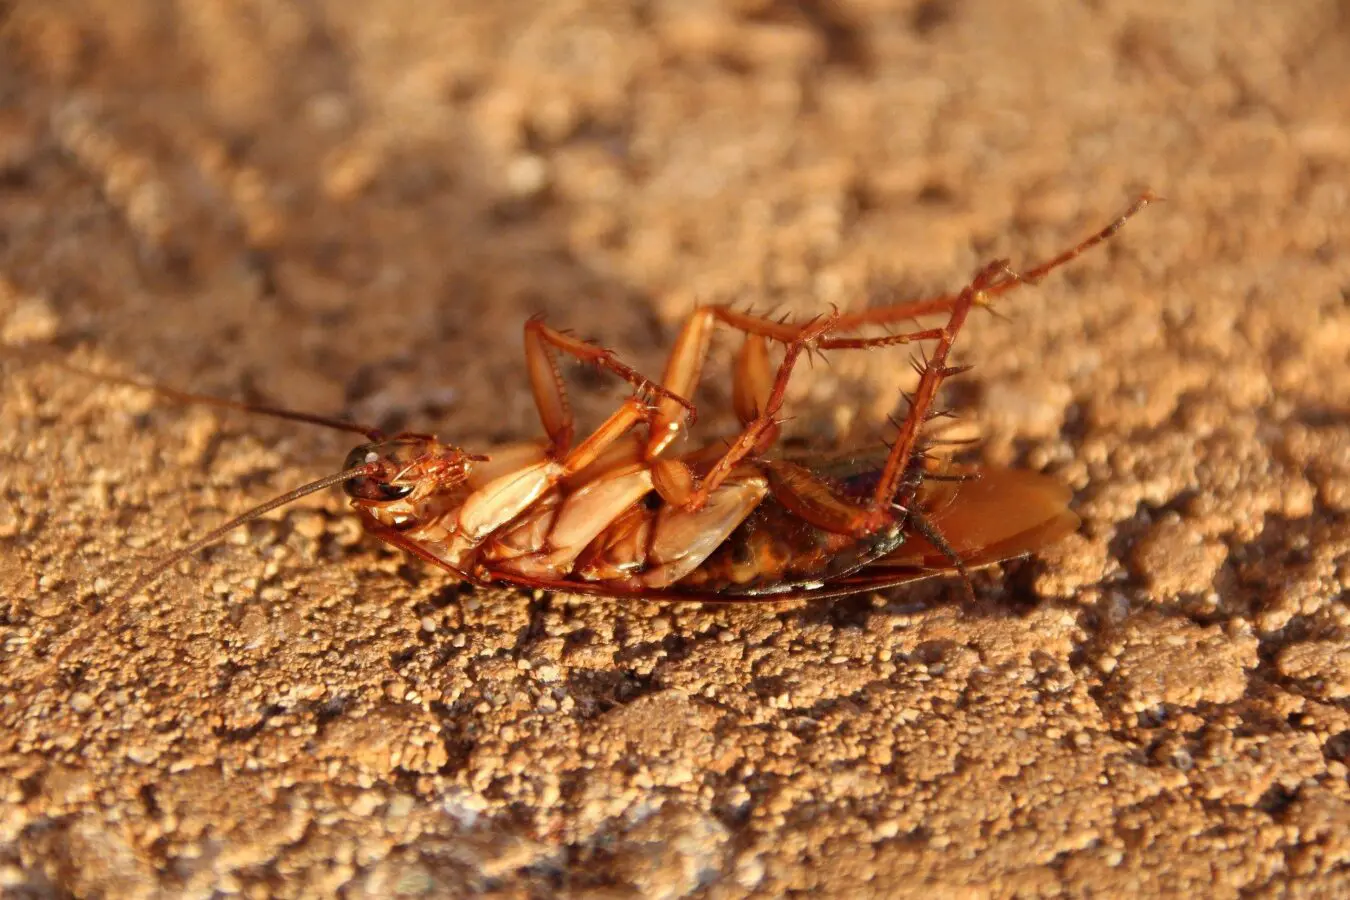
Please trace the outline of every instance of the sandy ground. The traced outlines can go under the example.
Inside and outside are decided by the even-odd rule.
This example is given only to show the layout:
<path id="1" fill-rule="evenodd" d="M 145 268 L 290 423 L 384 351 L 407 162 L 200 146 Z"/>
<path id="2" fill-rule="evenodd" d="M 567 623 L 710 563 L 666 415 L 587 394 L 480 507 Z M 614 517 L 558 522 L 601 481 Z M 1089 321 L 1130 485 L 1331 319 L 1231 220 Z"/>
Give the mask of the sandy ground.
<path id="1" fill-rule="evenodd" d="M 457 3 L 420 0 L 9 0 L 0 14 L 0 337 L 96 369 L 201 391 L 432 429 L 473 448 L 537 433 L 519 352 L 521 322 L 535 312 L 608 344 L 654 374 L 685 313 L 699 300 L 736 299 L 800 314 L 957 287 L 989 258 L 1038 259 L 1103 224 L 1145 186 L 1167 195 L 1107 247 L 970 324 L 957 355 L 979 367 L 948 395 L 985 436 L 984 458 L 1050 471 L 1074 487 L 1082 531 L 1033 560 L 979 576 L 982 612 L 944 583 L 824 605 L 679 609 L 469 589 L 362 538 L 336 493 L 316 494 L 183 566 L 130 608 L 81 629 L 147 561 L 258 500 L 337 469 L 347 436 L 219 411 L 179 407 L 11 354 L 4 364 L 0 422 L 0 893 L 7 897 L 578 896 L 1317 896 L 1350 895 L 1350 621 L 1350 8 L 1343 2 L 1266 3 L 1032 0 Z M 791 394 L 796 437 L 824 447 L 876 429 L 910 377 L 903 354 L 841 357 L 801 378 Z M 580 372 L 576 407 L 588 422 L 614 408 L 623 390 Z M 726 410 L 728 380 L 715 376 L 702 402 Z"/>

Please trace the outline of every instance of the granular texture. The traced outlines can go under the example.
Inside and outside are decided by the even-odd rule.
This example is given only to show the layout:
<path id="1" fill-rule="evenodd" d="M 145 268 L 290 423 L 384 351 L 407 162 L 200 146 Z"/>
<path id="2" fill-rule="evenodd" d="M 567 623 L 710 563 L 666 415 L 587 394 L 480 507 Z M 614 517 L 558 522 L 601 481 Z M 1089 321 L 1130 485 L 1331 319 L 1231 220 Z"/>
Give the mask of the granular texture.
<path id="1" fill-rule="evenodd" d="M 968 323 L 955 356 L 978 366 L 947 391 L 987 461 L 1049 471 L 1073 487 L 1082 530 L 1034 559 L 977 576 L 982 609 L 942 582 L 831 603 L 719 608 L 630 604 L 462 587 L 362 536 L 336 492 L 317 494 L 237 532 L 96 626 L 79 631 L 150 560 L 260 500 L 336 470 L 349 448 L 344 435 L 217 410 L 182 407 L 11 353 L 0 390 L 0 894 L 17 897 L 752 897 L 1350 896 L 1350 669 L 1346 596 L 1350 580 L 1350 13 L 1340 0 L 1272 3 L 1035 0 L 621 2 L 10 0 L 0 17 L 0 340 L 101 372 L 439 433 L 474 450 L 539 433 L 520 352 L 522 322 L 535 312 L 609 346 L 652 375 L 694 304 L 721 299 L 798 315 L 956 289 L 990 259 L 1035 262 L 1103 225 L 1146 186 L 1165 196 L 1106 246 Z M 902 351 L 836 355 L 792 384 L 790 436 L 823 447 L 881 437 L 911 374 Z M 730 425 L 729 341 L 717 343 L 701 403 L 712 431 Z M 577 415 L 594 423 L 624 398 L 624 387 L 584 373 L 573 379 Z M 44 661 L 70 646 L 58 673 Z"/>

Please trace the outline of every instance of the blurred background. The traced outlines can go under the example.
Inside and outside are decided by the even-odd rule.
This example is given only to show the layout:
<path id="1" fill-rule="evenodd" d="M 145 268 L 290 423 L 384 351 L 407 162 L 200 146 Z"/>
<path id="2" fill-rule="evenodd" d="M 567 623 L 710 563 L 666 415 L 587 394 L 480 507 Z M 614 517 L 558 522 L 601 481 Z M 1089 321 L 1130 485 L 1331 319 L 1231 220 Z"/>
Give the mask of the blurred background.
<path id="1" fill-rule="evenodd" d="M 1345 161 L 1345 8 L 1336 2 L 1259 5 L 1238 15 L 1206 3 L 983 2 L 979 0 L 509 3 L 17 0 L 4 16 L 3 262 L 14 293 L 44 297 L 66 342 L 82 338 L 146 376 L 202 390 L 258 390 L 292 405 L 423 421 L 454 407 L 453 428 L 471 436 L 532 429 L 527 392 L 512 390 L 504 412 L 498 386 L 523 386 L 517 351 L 521 321 L 534 312 L 614 346 L 654 372 L 680 320 L 699 299 L 733 299 L 798 313 L 863 304 L 879 285 L 901 296 L 955 288 L 993 253 L 1027 260 L 1096 227 L 1146 185 L 1172 198 L 1182 212 L 1150 213 L 1150 247 L 1131 269 L 1196 276 L 1201 265 L 1326 252 L 1344 187 L 1329 171 Z M 1110 321 L 1114 277 L 1102 277 L 1092 302 L 1057 293 L 1053 313 L 1035 297 L 1019 297 L 1017 339 L 1054 345 L 1054 353 L 1009 360 L 1027 379 L 1048 371 L 1056 393 L 1128 323 Z M 891 405 L 902 359 L 875 366 L 855 358 L 838 362 L 874 415 Z M 1105 253 L 1071 274 L 1116 270 Z M 590 412 L 612 406 L 619 388 L 600 394 Z M 978 343 L 969 355 L 998 366 Z"/>
<path id="2" fill-rule="evenodd" d="M 187 389 L 435 431 L 472 449 L 538 433 L 520 350 L 523 320 L 539 312 L 653 373 L 695 303 L 728 300 L 799 315 L 957 289 L 989 259 L 1040 260 L 1105 224 L 1145 187 L 1165 195 L 1110 244 L 969 324 L 956 356 L 979 367 L 948 394 L 984 438 L 983 458 L 1050 471 L 1075 488 L 1082 532 L 984 588 L 1008 616 L 967 616 L 934 584 L 905 597 L 782 610 L 633 609 L 511 594 L 462 596 L 439 576 L 363 542 L 337 496 L 316 495 L 166 580 L 132 636 L 90 635 L 68 680 L 30 685 L 17 668 L 95 609 L 146 559 L 259 500 L 335 469 L 348 436 L 200 409 L 185 410 L 32 362 L 6 361 L 0 405 L 0 624 L 9 690 L 3 702 L 0 888 L 20 896 L 423 895 L 785 896 L 1216 895 L 1293 884 L 1309 897 L 1344 883 L 1350 480 L 1350 5 L 1341 0 L 1235 4 L 1203 0 L 681 0 L 497 3 L 401 0 L 0 0 L 0 343 L 43 347 L 82 365 Z M 793 384 L 794 434 L 823 445 L 875 430 L 912 376 L 902 353 L 840 355 Z M 606 378 L 573 372 L 575 406 L 593 422 L 626 393 Z M 715 362 L 704 395 L 711 427 L 725 424 L 729 382 Z"/>

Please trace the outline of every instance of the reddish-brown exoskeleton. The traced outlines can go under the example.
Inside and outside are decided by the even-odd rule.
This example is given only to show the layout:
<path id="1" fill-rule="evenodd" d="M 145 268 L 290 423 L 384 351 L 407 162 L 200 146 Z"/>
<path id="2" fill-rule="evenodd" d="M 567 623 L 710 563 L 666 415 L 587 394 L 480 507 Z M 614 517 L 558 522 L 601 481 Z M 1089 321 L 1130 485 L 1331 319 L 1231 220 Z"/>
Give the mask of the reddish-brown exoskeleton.
<path id="1" fill-rule="evenodd" d="M 1047 476 L 1021 470 L 983 469 L 956 483 L 931 479 L 921 432 L 943 380 L 965 369 L 948 365 L 949 352 L 970 311 L 1025 282 L 1032 282 L 1113 234 L 1154 197 L 1146 193 L 1110 225 L 1057 257 L 1018 275 L 1004 259 L 985 266 L 960 293 L 848 314 L 829 314 L 802 324 L 777 322 L 719 306 L 700 307 L 683 326 L 660 383 L 648 381 L 604 350 L 533 320 L 524 327 L 529 380 L 548 440 L 473 455 L 424 434 L 377 439 L 351 453 L 344 487 L 368 532 L 472 583 L 502 582 L 552 591 L 655 600 L 735 601 L 827 597 L 889 587 L 941 572 L 960 572 L 1027 553 L 1075 529 L 1078 519 L 1067 507 L 1069 492 Z M 873 348 L 936 341 L 889 452 L 826 466 L 773 454 L 786 388 L 804 352 Z M 743 429 L 733 440 L 673 455 L 672 443 L 695 414 L 690 402 L 717 322 L 746 334 L 735 364 L 733 399 Z M 578 442 L 555 358 L 557 351 L 608 370 L 633 384 L 637 392 L 592 433 Z M 947 316 L 943 326 L 875 337 L 850 336 L 864 325 L 891 325 L 934 313 Z M 775 371 L 769 361 L 768 342 L 781 343 L 785 352 Z"/>
<path id="2" fill-rule="evenodd" d="M 922 432 L 943 381 L 965 369 L 948 365 L 949 353 L 970 312 L 1024 283 L 1033 282 L 1110 236 L 1155 197 L 1146 193 L 1110 225 L 1065 252 L 1019 274 L 1003 259 L 983 267 L 966 288 L 954 294 L 793 323 L 774 321 L 720 306 L 700 307 L 683 326 L 660 382 L 646 379 L 606 350 L 531 319 L 524 328 L 528 375 L 546 438 L 476 454 L 424 434 L 383 435 L 375 430 L 307 414 L 251 407 L 255 411 L 362 432 L 369 441 L 352 451 L 342 471 L 268 502 L 221 526 L 141 575 L 128 593 L 135 593 L 173 564 L 240 524 L 301 496 L 340 482 L 368 532 L 475 585 L 497 582 L 553 591 L 645 600 L 741 601 L 831 597 L 891 587 L 935 574 L 960 573 L 1034 551 L 1077 527 L 1066 488 L 1034 472 L 993 468 L 934 471 Z M 774 453 L 786 388 L 803 353 L 875 348 L 934 341 L 890 450 L 828 463 Z M 692 397 L 717 323 L 746 335 L 735 361 L 733 404 L 742 428 L 733 439 L 674 454 L 674 443 L 694 418 Z M 560 353 L 607 370 L 634 385 L 635 393 L 593 432 L 578 441 L 556 358 Z M 940 326 L 880 336 L 858 336 L 863 326 L 895 326 L 933 314 L 946 317 Z M 767 351 L 774 342 L 785 352 L 775 369 Z M 158 389 L 176 399 L 231 404 Z"/>

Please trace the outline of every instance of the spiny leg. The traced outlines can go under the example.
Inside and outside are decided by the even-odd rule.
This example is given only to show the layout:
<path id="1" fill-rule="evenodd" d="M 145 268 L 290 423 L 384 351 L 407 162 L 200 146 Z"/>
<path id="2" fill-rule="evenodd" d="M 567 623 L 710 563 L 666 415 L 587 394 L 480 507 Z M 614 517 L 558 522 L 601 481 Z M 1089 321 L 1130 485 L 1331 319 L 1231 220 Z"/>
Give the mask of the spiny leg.
<path id="1" fill-rule="evenodd" d="M 868 338 L 834 338 L 813 336 L 818 321 L 795 327 L 798 336 L 788 341 L 788 352 L 776 375 L 769 358 L 767 337 L 757 333 L 747 334 L 737 354 L 733 369 L 733 406 L 743 429 L 731 460 L 722 460 L 728 453 L 711 446 L 672 460 L 649 456 L 658 492 L 669 504 L 685 507 L 694 491 L 694 479 L 688 467 L 713 465 L 722 461 L 722 470 L 704 490 L 709 493 L 730 470 L 730 466 L 749 455 L 761 454 L 776 442 L 780 432 L 780 422 L 776 416 L 790 371 L 799 353 L 832 349 L 871 349 L 938 338 L 940 328 Z M 679 342 L 671 363 L 677 363 L 681 354 L 694 344 L 688 340 Z M 726 311 L 718 308 L 705 308 L 709 323 L 718 320 L 717 314 Z M 653 437 L 671 434 L 667 429 L 653 428 Z M 776 400 L 772 400 L 776 385 L 781 386 Z M 833 530 L 830 523 L 820 522 L 822 528 Z M 686 328 L 681 337 L 687 337 L 694 329 Z M 824 335 L 830 327 L 819 327 L 819 334 Z M 657 444 L 658 452 L 666 447 L 663 440 Z M 780 324 L 759 320 L 770 327 Z M 854 511 L 847 517 L 851 523 Z M 837 313 L 828 320 L 834 322 Z"/>
<path id="2" fill-rule="evenodd" d="M 617 358 L 613 352 L 555 329 L 545 323 L 538 315 L 526 322 L 524 333 L 525 356 L 533 394 L 542 423 L 551 443 L 554 458 L 568 455 L 575 435 L 575 426 L 563 379 L 554 355 L 556 350 L 615 374 L 634 386 L 639 395 L 659 397 L 662 404 L 669 404 L 677 421 L 683 415 L 691 425 L 696 415 L 695 407 L 681 395 L 647 378 Z"/>
<path id="3" fill-rule="evenodd" d="M 737 375 L 749 374 L 751 383 L 743 392 L 757 412 L 728 451 L 718 461 L 685 507 L 696 507 L 718 484 L 719 471 L 724 478 L 747 455 L 761 452 L 776 434 L 777 418 L 794 363 L 804 349 L 865 349 L 934 338 L 939 342 L 930 359 L 922 366 L 919 386 L 914 395 L 910 411 L 883 467 L 876 494 L 869 503 L 862 503 L 837 495 L 831 486 L 810 469 L 784 460 L 769 460 L 762 463 L 776 499 L 794 514 L 822 531 L 864 539 L 902 522 L 892 508 L 896 493 L 909 486 L 910 464 L 915 455 L 920 431 L 943 380 L 964 369 L 946 366 L 948 353 L 971 308 L 982 299 L 984 287 L 1001 277 L 1016 278 L 1003 260 L 987 266 L 957 298 L 947 324 L 941 328 L 875 338 L 828 338 L 834 319 L 825 319 L 790 343 L 767 396 L 761 403 L 754 388 L 763 378 L 760 350 L 745 352 L 738 361 Z M 944 537 L 919 514 L 908 517 L 907 525 L 923 535 L 948 558 L 961 579 L 968 597 L 976 598 L 966 565 Z M 757 336 L 750 336 L 746 346 L 753 346 Z"/>
<path id="4" fill-rule="evenodd" d="M 660 384 L 651 381 L 616 359 L 610 351 L 555 330 L 535 316 L 525 326 L 525 350 L 532 389 L 542 421 L 565 478 L 585 468 L 638 423 L 648 423 L 647 460 L 652 461 L 655 486 L 666 501 L 691 510 L 700 509 L 738 463 L 750 455 L 764 452 L 778 438 L 778 415 L 794 364 L 803 350 L 879 348 L 940 337 L 941 328 L 870 338 L 824 338 L 834 328 L 839 314 L 793 325 L 719 307 L 703 307 L 694 314 L 681 332 Z M 712 327 L 718 320 L 748 334 L 737 360 L 735 408 L 744 428 L 697 488 L 687 467 L 679 461 L 658 459 L 660 453 L 679 432 L 681 415 L 692 425 L 696 408 L 685 398 L 695 387 L 706 357 Z M 631 398 L 580 445 L 572 448 L 575 427 L 563 380 L 552 351 L 557 349 L 619 375 L 643 393 L 658 397 L 656 407 L 649 406 L 638 396 Z M 766 340 L 782 340 L 788 347 L 776 377 L 769 375 Z"/>
<path id="5" fill-rule="evenodd" d="M 868 349 L 935 339 L 938 343 L 932 355 L 920 369 L 920 382 L 912 397 L 911 408 L 888 455 L 872 499 L 865 506 L 841 499 L 808 470 L 786 463 L 773 463 L 778 498 L 818 529 L 861 537 L 874 533 L 894 518 L 891 508 L 899 491 L 908 484 L 909 464 L 916 452 L 921 432 L 943 380 L 967 368 L 946 366 L 947 355 L 972 307 L 985 300 L 985 289 L 999 278 L 1017 279 L 1003 259 L 985 267 L 956 299 L 948 321 L 943 327 L 871 338 L 827 338 L 838 317 L 828 317 L 808 324 L 789 344 L 766 397 L 761 397 L 757 386 L 765 380 L 765 357 L 761 349 L 743 350 L 738 360 L 737 376 L 749 379 L 746 387 L 737 387 L 738 411 L 746 427 L 715 464 L 699 486 L 680 503 L 686 508 L 698 508 L 736 465 L 752 454 L 763 453 L 777 436 L 778 417 L 795 361 L 805 349 Z M 751 334 L 745 345 L 753 348 L 763 338 Z"/>
<path id="6" fill-rule="evenodd" d="M 988 289 L 985 295 L 993 296 L 1006 292 L 1021 283 L 1035 284 L 1052 271 L 1071 261 L 1086 251 L 1110 239 L 1133 217 L 1149 205 L 1162 199 L 1151 191 L 1146 190 L 1121 214 L 1106 226 L 1074 246 L 1047 261 L 1023 269 L 1018 273 L 1008 272 L 1009 277 Z"/>
<path id="7" fill-rule="evenodd" d="M 733 377 L 733 405 L 743 426 L 761 414 L 771 393 L 774 381 L 768 358 L 767 339 L 757 334 L 748 334 L 737 355 Z M 938 339 L 942 333 L 941 328 L 929 328 L 903 333 L 869 337 L 823 337 L 807 341 L 807 349 L 814 351 L 876 349 Z M 829 318 L 831 322 L 837 321 L 841 316 L 837 313 Z"/>
<path id="8" fill-rule="evenodd" d="M 824 319 L 790 343 L 767 396 L 757 387 L 766 379 L 767 358 L 760 335 L 749 336 L 737 361 L 737 377 L 748 383 L 736 386 L 737 408 L 745 427 L 731 447 L 716 463 L 689 504 L 698 504 L 698 494 L 709 494 L 733 467 L 751 454 L 763 453 L 778 435 L 778 416 L 793 366 L 802 350 L 871 349 L 929 340 L 939 341 L 933 356 L 920 370 L 920 384 L 915 393 L 910 416 L 900 425 L 901 435 L 893 446 L 880 480 L 888 497 L 896 494 L 909 466 L 897 464 L 897 460 L 907 462 L 916 448 L 919 432 L 942 380 L 966 369 L 944 365 L 947 354 L 971 307 L 981 299 L 982 285 L 998 274 L 1014 278 L 1005 261 L 998 261 L 981 272 L 973 285 L 960 294 L 946 326 L 872 338 L 836 338 L 825 336 L 833 329 L 837 316 Z M 863 536 L 877 531 L 891 518 L 889 502 L 879 509 L 874 502 L 865 506 L 841 499 L 806 469 L 779 464 L 775 470 L 780 498 L 813 525 L 827 531 Z"/>
<path id="9" fill-rule="evenodd" d="M 873 533 L 892 518 L 894 505 L 911 506 L 920 481 L 909 478 L 910 467 L 918 452 L 922 427 L 932 416 L 933 404 L 944 380 L 969 368 L 948 366 L 946 359 L 972 307 L 988 305 L 991 294 L 1006 292 L 1023 283 L 1034 281 L 1088 249 L 1114 235 L 1127 220 L 1155 198 L 1147 193 L 1121 216 L 1096 234 L 1047 262 L 1034 266 L 1022 273 L 1014 272 L 1006 260 L 998 260 L 984 267 L 970 284 L 953 299 L 947 324 L 934 332 L 895 336 L 891 343 L 900 343 L 932 336 L 938 340 L 931 357 L 920 366 L 920 382 L 912 396 L 909 414 L 900 426 L 870 501 L 851 522 L 851 531 L 860 537 Z M 910 524 L 946 555 L 962 577 L 967 594 L 974 594 L 965 564 L 932 524 L 917 513 L 910 518 Z M 812 521 L 818 526 L 832 531 L 840 526 L 837 503 L 822 507 L 821 521 Z M 866 344 L 866 339 L 830 338 L 816 343 L 822 349 L 842 349 Z M 820 487 L 809 482 L 796 488 L 805 500 Z"/>
<path id="10" fill-rule="evenodd" d="M 1009 292 L 1024 284 L 1036 284 L 1045 276 L 1081 255 L 1088 250 L 1110 239 L 1133 217 L 1149 205 L 1162 199 L 1151 191 L 1145 191 L 1125 210 L 1107 225 L 1068 249 L 1047 260 L 1024 268 L 1016 274 L 1010 270 L 983 290 L 983 298 L 975 303 L 980 306 L 988 306 L 993 299 Z M 950 313 L 963 292 L 914 300 L 852 312 L 840 316 L 835 328 L 835 332 L 842 332 L 869 325 L 885 325 L 908 321 L 917 317 L 945 312 Z"/>
<path id="11" fill-rule="evenodd" d="M 745 427 L 760 419 L 756 427 L 760 443 L 767 447 L 777 435 L 777 422 L 766 423 L 763 414 L 776 381 L 770 366 L 767 345 L 770 340 L 782 342 L 790 349 L 797 345 L 792 358 L 808 347 L 816 351 L 847 349 L 873 349 L 939 338 L 943 330 L 935 328 L 871 337 L 826 337 L 809 333 L 822 320 L 818 319 L 802 324 L 788 324 L 717 306 L 697 309 L 682 330 L 663 376 L 663 382 L 671 391 L 684 396 L 690 395 L 697 384 L 706 356 L 713 325 L 720 322 L 747 334 L 736 357 L 733 384 L 733 404 L 739 420 Z M 651 426 L 646 452 L 646 459 L 655 460 L 678 435 L 680 406 L 661 399 Z M 662 494 L 669 502 L 682 502 L 680 491 L 663 490 Z M 828 317 L 830 331 L 839 330 L 836 323 L 846 317 L 836 313 Z"/>
<path id="12" fill-rule="evenodd" d="M 762 353 L 764 341 L 772 340 L 786 345 L 799 338 L 805 325 L 788 321 L 778 321 L 720 305 L 702 306 L 692 313 L 679 334 L 662 378 L 662 384 L 673 394 L 683 398 L 692 396 L 698 384 L 714 326 L 719 322 L 748 335 L 743 353 Z M 1105 227 L 1051 259 L 1028 267 L 1019 277 L 1005 277 L 986 286 L 977 305 L 984 305 L 1024 283 L 1033 283 L 1098 244 L 1112 237 L 1129 219 L 1159 198 L 1147 190 L 1125 211 Z M 929 315 L 952 312 L 962 293 L 913 300 L 837 315 L 832 329 L 835 333 L 851 331 L 866 326 L 892 325 Z M 660 399 L 645 453 L 649 459 L 659 456 L 679 433 L 683 406 L 675 399 Z M 875 338 L 833 338 L 818 349 L 846 349 Z M 737 393 L 737 413 L 746 421 L 744 413 L 756 393 L 752 389 Z M 912 335 L 891 337 L 893 345 L 924 338 Z M 760 398 L 765 396 L 770 382 L 766 377 L 757 385 Z M 937 329 L 927 333 L 935 337 Z M 862 346 L 886 346 L 866 343 Z"/>
<path id="13" fill-rule="evenodd" d="M 988 306 L 991 297 L 1011 290 L 1024 283 L 1034 283 L 1056 268 L 1115 235 L 1128 220 L 1158 198 L 1150 192 L 1145 192 L 1123 213 L 1105 227 L 1079 243 L 1049 260 L 1019 272 L 1013 270 L 1007 260 L 998 260 L 984 267 L 968 287 L 955 297 L 948 322 L 942 329 L 932 356 L 922 367 L 920 383 L 913 396 L 910 410 L 893 444 L 862 525 L 863 531 L 875 527 L 888 516 L 890 507 L 899 501 L 906 505 L 911 502 L 915 486 L 905 487 L 906 470 L 918 447 L 921 428 L 930 415 L 939 388 L 946 378 L 963 371 L 967 367 L 947 367 L 946 362 L 952 345 L 972 306 Z M 903 488 L 907 496 L 900 497 Z"/>
<path id="14" fill-rule="evenodd" d="M 737 378 L 747 378 L 749 385 L 737 387 L 737 410 L 744 427 L 728 449 L 713 465 L 701 483 L 686 497 L 674 500 L 687 509 L 699 509 L 739 463 L 750 456 L 765 453 L 779 435 L 779 416 L 793 369 L 802 352 L 813 350 L 842 349 L 871 349 L 938 338 L 944 333 L 944 329 L 931 329 L 882 337 L 834 339 L 826 336 L 833 330 L 836 316 L 832 315 L 819 318 L 800 327 L 800 333 L 787 344 L 784 357 L 771 381 L 767 394 L 761 394 L 758 386 L 767 381 L 767 356 L 757 344 L 762 339 L 757 335 L 750 335 L 738 359 Z M 865 513 L 860 507 L 852 518 L 861 519 Z"/>
<path id="15" fill-rule="evenodd" d="M 781 408 L 793 369 L 801 353 L 828 331 L 834 320 L 830 317 L 822 317 L 804 327 L 800 335 L 789 342 L 767 396 L 760 405 L 757 400 L 756 414 L 749 420 L 727 450 L 709 471 L 698 486 L 679 504 L 687 510 L 696 511 L 705 505 L 709 497 L 725 480 L 736 465 L 753 453 L 761 453 L 771 445 L 779 430 L 777 416 Z"/>
<path id="16" fill-rule="evenodd" d="M 828 332 L 836 333 L 870 325 L 887 325 L 941 312 L 949 313 L 947 326 L 878 337 L 824 337 L 824 332 L 809 344 L 816 350 L 877 348 L 934 339 L 939 341 L 939 349 L 921 372 L 921 383 L 913 398 L 915 406 L 924 406 L 920 416 L 908 416 L 888 459 L 888 470 L 859 528 L 874 527 L 902 486 L 909 456 L 917 446 L 920 430 L 943 379 L 962 370 L 945 368 L 945 359 L 972 306 L 988 306 L 992 298 L 1008 292 L 1025 283 L 1032 283 L 1114 235 L 1132 217 L 1158 198 L 1146 191 L 1124 212 L 1105 227 L 1056 256 L 1016 274 L 1004 260 L 985 267 L 969 287 L 957 294 L 916 300 L 831 317 Z M 733 395 L 737 414 L 746 427 L 733 450 L 738 462 L 755 449 L 741 446 L 746 441 L 770 444 L 777 423 L 769 423 L 764 411 L 775 388 L 785 387 L 785 376 L 773 380 L 768 373 L 766 341 L 773 340 L 792 348 L 819 319 L 803 324 L 769 319 L 722 306 L 707 306 L 696 309 L 683 327 L 664 372 L 662 383 L 677 396 L 691 396 L 699 379 L 714 326 L 718 321 L 747 335 L 736 362 L 737 384 Z M 679 405 L 664 398 L 658 402 L 646 451 L 648 460 L 657 457 L 679 433 Z M 660 491 L 669 502 L 690 502 L 686 492 L 675 489 Z M 754 436 L 747 437 L 753 423 Z M 701 493 L 707 494 L 707 479 Z"/>
<path id="17" fill-rule="evenodd" d="M 1019 277 L 1010 269 L 1007 260 L 998 260 L 983 268 L 968 287 L 958 295 L 947 323 L 939 331 L 937 342 L 932 354 L 921 367 L 920 381 L 912 396 L 909 413 L 899 427 L 899 432 L 893 442 L 872 497 L 856 526 L 856 534 L 865 534 L 875 530 L 891 517 L 891 507 L 898 501 L 911 462 L 918 448 L 923 426 L 930 416 L 938 392 L 945 379 L 965 371 L 970 367 L 947 367 L 948 355 L 972 307 L 987 302 L 987 289 L 1001 278 L 1015 282 Z M 906 496 L 903 502 L 908 503 L 912 497 Z M 907 493 L 912 495 L 914 488 L 909 487 Z"/>
<path id="18" fill-rule="evenodd" d="M 929 418 L 939 388 L 946 378 L 965 370 L 965 367 L 947 367 L 946 361 L 954 340 L 973 306 L 988 306 L 991 297 L 1007 292 L 1025 283 L 1035 283 L 1048 273 L 1115 235 L 1131 217 L 1159 198 L 1147 190 L 1124 212 L 1105 227 L 1067 250 L 1046 261 L 1019 272 L 1014 271 L 1006 260 L 995 261 L 982 269 L 969 286 L 959 293 L 952 302 L 949 320 L 942 329 L 933 355 L 922 367 L 920 383 L 912 398 L 910 412 L 903 423 L 895 440 L 861 526 L 863 531 L 875 527 L 887 517 L 890 507 L 902 500 L 904 505 L 910 503 L 916 486 L 906 486 L 906 471 L 918 447 L 921 428 Z M 862 312 L 868 322 L 880 322 L 885 310 Z"/>
<path id="19" fill-rule="evenodd" d="M 684 462 L 658 458 L 678 432 L 678 406 L 659 400 L 650 428 L 646 456 L 652 462 L 656 489 L 666 502 L 691 510 L 701 508 L 739 462 L 749 456 L 765 452 L 776 441 L 780 426 L 777 418 L 793 367 L 801 353 L 808 350 L 873 349 L 941 338 L 944 329 L 932 328 L 905 333 L 870 337 L 829 337 L 841 316 L 837 313 L 801 324 L 788 324 L 720 307 L 703 307 L 696 311 L 682 330 L 662 378 L 669 389 L 682 394 L 692 392 L 704 363 L 713 326 L 719 321 L 747 334 L 735 362 L 733 403 L 743 429 L 697 487 Z M 780 340 L 787 345 L 784 358 L 775 375 L 770 369 L 767 341 Z"/>
<path id="20" fill-rule="evenodd" d="M 802 342 L 809 331 L 819 323 L 820 318 L 804 323 L 782 322 L 721 306 L 706 306 L 696 309 L 686 322 L 677 338 L 661 382 L 676 398 L 691 397 L 700 378 L 714 327 L 719 322 L 745 334 L 746 338 L 737 356 L 734 405 L 742 425 L 747 425 L 761 413 L 774 382 L 768 363 L 767 342 L 772 340 L 789 347 Z M 679 434 L 682 409 L 678 400 L 663 398 L 658 401 L 645 452 L 647 460 L 656 459 Z M 818 350 L 875 348 L 937 338 L 938 328 L 923 331 L 869 338 L 825 338 L 817 336 L 805 341 Z M 830 331 L 839 331 L 837 322 L 854 317 L 837 314 L 830 316 Z M 932 310 L 924 308 L 900 318 L 910 318 Z"/>
<path id="21" fill-rule="evenodd" d="M 934 524 L 916 510 L 910 510 L 907 515 L 907 523 L 940 552 L 951 564 L 959 576 L 967 599 L 975 602 L 987 611 L 990 606 L 980 600 L 974 589 L 971 573 L 965 562 Z"/>
<path id="22" fill-rule="evenodd" d="M 699 306 L 687 319 L 676 340 L 662 377 L 662 383 L 675 394 L 687 397 L 692 395 L 699 382 L 715 326 L 719 322 L 747 335 L 747 343 L 738 359 L 738 375 L 746 363 L 747 354 L 758 358 L 749 361 L 751 375 L 742 380 L 743 385 L 750 378 L 757 378 L 758 399 L 761 403 L 771 386 L 764 340 L 773 340 L 789 346 L 818 320 L 802 324 L 779 322 L 719 305 Z M 645 453 L 648 459 L 656 459 L 680 433 L 680 409 L 676 403 L 663 399 L 658 402 Z M 744 425 L 756 414 L 746 412 L 755 404 L 756 390 L 748 392 L 738 389 L 735 408 Z"/>

